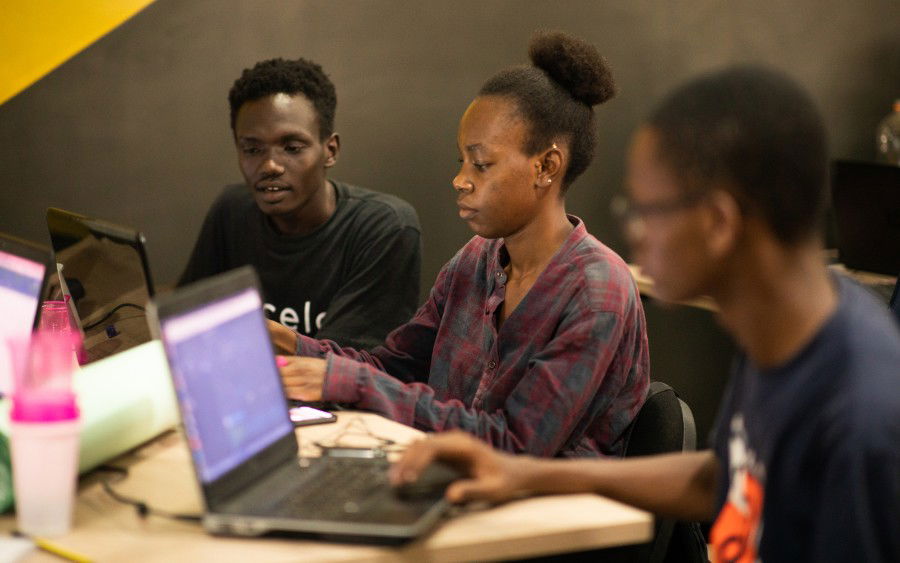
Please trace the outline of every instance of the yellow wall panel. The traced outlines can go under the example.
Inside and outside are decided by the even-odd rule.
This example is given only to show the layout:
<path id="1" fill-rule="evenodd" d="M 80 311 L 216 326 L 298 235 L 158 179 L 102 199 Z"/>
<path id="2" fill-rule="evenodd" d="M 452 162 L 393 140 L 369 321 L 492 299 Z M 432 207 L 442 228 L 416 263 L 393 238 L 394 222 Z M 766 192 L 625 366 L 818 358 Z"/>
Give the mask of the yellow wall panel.
<path id="1" fill-rule="evenodd" d="M 0 0 L 0 104 L 5 102 L 151 3 L 154 0 Z"/>

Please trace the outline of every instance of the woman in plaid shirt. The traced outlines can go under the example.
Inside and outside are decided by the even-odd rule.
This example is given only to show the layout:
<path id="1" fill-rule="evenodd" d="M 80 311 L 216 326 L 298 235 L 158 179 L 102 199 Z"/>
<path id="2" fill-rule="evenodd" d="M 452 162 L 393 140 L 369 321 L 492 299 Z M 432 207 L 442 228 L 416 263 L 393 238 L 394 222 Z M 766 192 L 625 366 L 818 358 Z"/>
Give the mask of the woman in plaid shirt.
<path id="1" fill-rule="evenodd" d="M 339 402 L 375 412 L 428 432 L 460 428 L 503 450 L 543 456 L 588 456 L 620 454 L 622 435 L 644 401 L 649 380 L 648 347 L 643 310 L 634 281 L 622 259 L 587 232 L 583 221 L 565 212 L 565 191 L 591 162 L 595 139 L 592 107 L 614 96 L 614 85 L 608 66 L 593 46 L 559 32 L 535 36 L 530 47 L 531 65 L 507 68 L 486 82 L 461 119 L 458 134 L 461 167 L 453 182 L 460 216 L 476 234 L 441 270 L 426 302 L 409 322 L 390 333 L 384 345 L 369 351 L 359 351 L 301 336 L 273 323 L 272 336 L 280 352 L 294 355 L 281 361 L 283 382 L 290 398 Z"/>

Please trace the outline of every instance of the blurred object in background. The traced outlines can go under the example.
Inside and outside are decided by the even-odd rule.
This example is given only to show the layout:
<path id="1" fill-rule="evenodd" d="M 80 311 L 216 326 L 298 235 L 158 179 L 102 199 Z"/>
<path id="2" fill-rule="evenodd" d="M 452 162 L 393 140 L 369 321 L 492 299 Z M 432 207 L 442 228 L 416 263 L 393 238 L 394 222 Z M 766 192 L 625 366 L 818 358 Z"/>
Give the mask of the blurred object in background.
<path id="1" fill-rule="evenodd" d="M 876 143 L 877 161 L 885 163 L 900 166 L 900 99 L 895 99 L 893 106 L 893 112 L 886 116 L 878 125 L 876 135 Z"/>

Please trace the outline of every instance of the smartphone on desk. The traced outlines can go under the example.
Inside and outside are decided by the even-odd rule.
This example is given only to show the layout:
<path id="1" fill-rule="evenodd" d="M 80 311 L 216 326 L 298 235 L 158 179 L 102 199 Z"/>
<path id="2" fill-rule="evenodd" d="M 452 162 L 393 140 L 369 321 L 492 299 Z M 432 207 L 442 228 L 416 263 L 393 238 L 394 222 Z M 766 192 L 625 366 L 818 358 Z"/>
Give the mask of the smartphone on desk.
<path id="1" fill-rule="evenodd" d="M 289 409 L 290 419 L 295 427 L 334 422 L 337 420 L 336 415 L 330 412 L 306 405 L 296 404 L 292 404 Z"/>

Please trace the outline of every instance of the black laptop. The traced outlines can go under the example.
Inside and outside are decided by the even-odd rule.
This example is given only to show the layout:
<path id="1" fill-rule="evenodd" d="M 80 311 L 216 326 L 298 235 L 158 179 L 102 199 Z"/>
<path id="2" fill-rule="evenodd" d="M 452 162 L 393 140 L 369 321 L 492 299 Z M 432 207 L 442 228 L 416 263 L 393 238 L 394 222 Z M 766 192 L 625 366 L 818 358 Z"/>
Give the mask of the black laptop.
<path id="1" fill-rule="evenodd" d="M 27 339 L 38 320 L 38 313 L 48 278 L 53 269 L 50 250 L 4 233 L 0 233 L 0 312 L 0 391 L 0 395 L 10 393 L 12 386 L 12 360 L 6 339 Z"/>
<path id="2" fill-rule="evenodd" d="M 64 294 L 74 305 L 73 316 L 84 333 L 84 344 L 88 361 L 97 360 L 147 342 L 151 339 L 145 316 L 145 307 L 154 290 L 145 247 L 146 241 L 142 233 L 132 228 L 57 208 L 48 208 L 47 223 Z"/>
<path id="3" fill-rule="evenodd" d="M 265 322 L 257 278 L 252 268 L 248 266 L 191 284 L 152 301 L 148 314 L 165 347 L 188 444 L 205 505 L 203 525 L 211 533 L 254 536 L 270 533 L 290 533 L 339 540 L 399 543 L 424 533 L 437 522 L 448 507 L 440 492 L 424 498 L 399 498 L 387 481 L 388 461 L 378 450 L 357 450 L 354 455 L 327 455 L 320 458 L 298 458 L 298 446 Z"/>
<path id="4" fill-rule="evenodd" d="M 849 160 L 838 160 L 833 163 L 832 174 L 832 196 L 837 232 L 838 260 L 848 268 L 893 276 L 900 274 L 900 167 L 891 165 Z"/>

